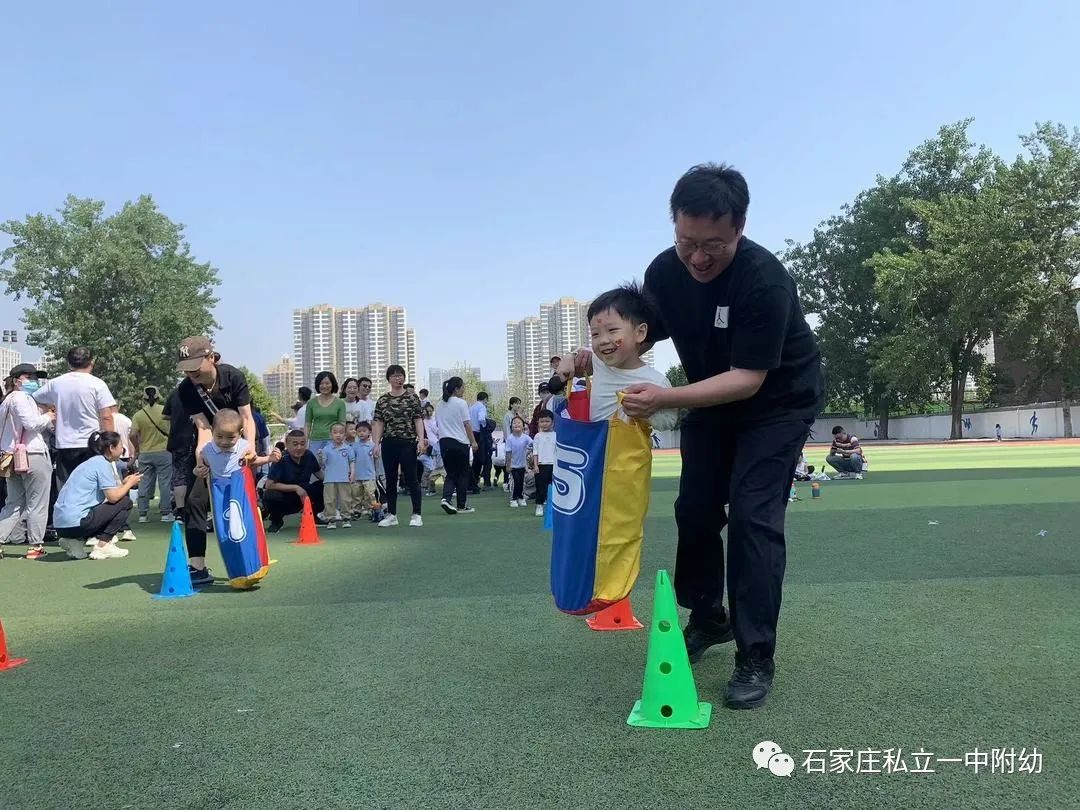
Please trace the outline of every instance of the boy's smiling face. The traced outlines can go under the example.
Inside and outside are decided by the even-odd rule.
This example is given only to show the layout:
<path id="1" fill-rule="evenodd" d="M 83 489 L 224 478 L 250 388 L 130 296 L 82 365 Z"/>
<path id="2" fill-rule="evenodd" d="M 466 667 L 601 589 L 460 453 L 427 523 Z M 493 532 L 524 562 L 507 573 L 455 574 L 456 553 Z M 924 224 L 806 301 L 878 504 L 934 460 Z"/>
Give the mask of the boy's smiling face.
<path id="1" fill-rule="evenodd" d="M 635 368 L 641 365 L 640 355 L 642 345 L 645 341 L 648 329 L 645 324 L 635 325 L 612 309 L 608 309 L 594 314 L 590 321 L 591 343 L 594 354 L 607 365 L 617 368 Z"/>

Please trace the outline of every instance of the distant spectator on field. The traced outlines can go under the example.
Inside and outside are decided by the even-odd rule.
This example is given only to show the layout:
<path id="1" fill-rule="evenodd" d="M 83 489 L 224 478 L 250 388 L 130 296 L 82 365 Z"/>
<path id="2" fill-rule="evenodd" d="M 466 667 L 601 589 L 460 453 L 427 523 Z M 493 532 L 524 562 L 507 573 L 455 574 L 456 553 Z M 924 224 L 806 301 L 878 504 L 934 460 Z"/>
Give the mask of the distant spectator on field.
<path id="1" fill-rule="evenodd" d="M 842 426 L 835 426 L 832 430 L 833 441 L 826 462 L 838 471 L 834 479 L 854 478 L 862 479 L 862 473 L 865 457 L 857 437 L 846 432 Z"/>
<path id="2" fill-rule="evenodd" d="M 171 427 L 169 418 L 164 415 L 164 407 L 160 401 L 160 390 L 154 386 L 144 388 L 145 402 L 133 416 L 130 437 L 134 460 L 138 462 L 142 477 L 138 491 L 137 505 L 139 523 L 148 522 L 149 505 L 156 485 L 159 497 L 158 506 L 162 522 L 172 522 L 172 456 L 168 447 Z"/>
<path id="3" fill-rule="evenodd" d="M 1000 423 L 996 423 L 995 426 L 995 431 L 996 441 L 1002 441 L 1002 429 Z"/>
<path id="4" fill-rule="evenodd" d="M 75 347 L 67 353 L 68 372 L 43 384 L 34 395 L 37 402 L 56 411 L 55 435 L 57 451 L 54 459 L 57 487 L 61 488 L 75 468 L 96 455 L 89 445 L 91 434 L 115 431 L 114 414 L 116 410 L 116 401 L 106 384 L 93 374 L 94 356 L 91 350 L 85 347 Z"/>
<path id="5" fill-rule="evenodd" d="M 306 430 L 307 405 L 313 394 L 312 388 L 305 386 L 298 388 L 298 399 L 293 408 L 295 415 L 288 425 L 291 430 Z"/>

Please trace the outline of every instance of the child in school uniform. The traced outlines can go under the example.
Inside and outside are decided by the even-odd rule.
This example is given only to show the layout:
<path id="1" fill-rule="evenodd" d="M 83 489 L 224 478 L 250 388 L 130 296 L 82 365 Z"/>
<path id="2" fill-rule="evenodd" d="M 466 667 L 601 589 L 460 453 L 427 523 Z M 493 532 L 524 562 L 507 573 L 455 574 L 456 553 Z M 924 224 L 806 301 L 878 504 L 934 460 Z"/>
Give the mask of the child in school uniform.
<path id="1" fill-rule="evenodd" d="M 524 496 L 525 473 L 531 456 L 533 441 L 525 431 L 526 427 L 523 417 L 513 417 L 511 428 L 512 432 L 506 441 L 505 466 L 510 471 L 512 483 L 510 506 L 516 508 L 527 506 L 527 502 Z"/>
<path id="2" fill-rule="evenodd" d="M 355 456 L 355 476 L 352 506 L 354 518 L 370 515 L 374 505 L 378 499 L 376 482 L 377 478 L 377 468 L 373 454 L 375 446 L 370 435 L 371 431 L 370 422 L 362 421 L 357 424 L 357 438 L 354 446 Z"/>
<path id="3" fill-rule="evenodd" d="M 338 422 L 331 425 L 329 444 L 318 452 L 317 456 L 324 469 L 324 482 L 325 514 L 328 521 L 328 529 L 343 528 L 351 528 L 351 489 L 355 474 L 356 448 L 346 443 L 347 428 L 344 423 Z"/>

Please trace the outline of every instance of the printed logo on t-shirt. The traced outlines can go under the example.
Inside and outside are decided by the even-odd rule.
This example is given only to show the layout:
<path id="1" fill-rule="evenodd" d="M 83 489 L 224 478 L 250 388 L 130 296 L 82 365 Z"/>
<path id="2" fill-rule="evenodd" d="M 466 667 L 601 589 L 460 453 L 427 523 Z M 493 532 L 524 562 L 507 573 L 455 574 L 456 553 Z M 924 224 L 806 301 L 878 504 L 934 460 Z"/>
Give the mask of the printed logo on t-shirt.
<path id="1" fill-rule="evenodd" d="M 724 329 L 728 328 L 729 306 L 717 306 L 714 324 L 714 328 Z"/>

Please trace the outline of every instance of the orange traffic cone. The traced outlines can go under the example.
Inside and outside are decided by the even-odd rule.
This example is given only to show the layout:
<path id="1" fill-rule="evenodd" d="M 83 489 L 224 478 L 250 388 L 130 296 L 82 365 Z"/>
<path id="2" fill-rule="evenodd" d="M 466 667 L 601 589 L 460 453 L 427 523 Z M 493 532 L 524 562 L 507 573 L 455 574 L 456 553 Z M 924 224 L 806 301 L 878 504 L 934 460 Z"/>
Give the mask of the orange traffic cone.
<path id="1" fill-rule="evenodd" d="M 312 510 L 310 497 L 304 499 L 301 521 L 298 534 L 295 544 L 300 545 L 314 545 L 322 543 L 318 535 Z"/>
<path id="2" fill-rule="evenodd" d="M 22 658 L 11 658 L 8 654 L 5 635 L 2 621 L 0 621 L 0 671 L 12 669 L 21 665 L 27 663 L 28 659 Z"/>
<path id="3" fill-rule="evenodd" d="M 590 629 L 598 631 L 640 630 L 643 626 L 633 614 L 629 595 L 627 597 L 598 612 L 595 616 L 588 618 L 586 622 Z"/>

